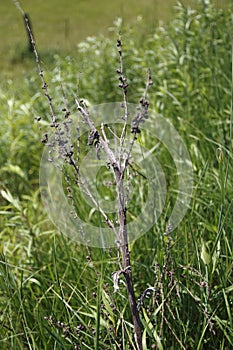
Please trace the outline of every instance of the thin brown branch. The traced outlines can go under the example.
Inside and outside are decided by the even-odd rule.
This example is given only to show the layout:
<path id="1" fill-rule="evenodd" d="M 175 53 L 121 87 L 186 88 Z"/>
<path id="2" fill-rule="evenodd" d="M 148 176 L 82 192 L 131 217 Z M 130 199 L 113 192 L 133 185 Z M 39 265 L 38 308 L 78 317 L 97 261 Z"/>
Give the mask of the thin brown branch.
<path id="1" fill-rule="evenodd" d="M 114 170 L 116 185 L 117 183 L 118 203 L 118 211 L 119 233 L 119 239 L 121 247 L 124 270 L 124 273 L 130 308 L 131 310 L 134 327 L 135 336 L 135 340 L 138 350 L 142 350 L 142 333 L 140 317 L 134 290 L 133 279 L 131 267 L 130 254 L 128 241 L 127 222 L 127 210 L 125 200 L 124 176 L 129 161 L 122 163 L 121 158 L 123 151 L 124 146 L 129 114 L 128 108 L 127 97 L 127 88 L 128 86 L 127 79 L 124 74 L 123 66 L 122 49 L 122 43 L 121 39 L 117 39 L 117 45 L 119 54 L 120 64 L 120 69 L 117 71 L 119 75 L 119 79 L 120 83 L 119 86 L 122 90 L 123 96 L 124 122 L 120 138 L 119 171 L 117 172 Z M 131 147 L 127 158 L 129 159 L 132 149 Z"/>
<path id="2" fill-rule="evenodd" d="M 123 58 L 122 45 L 122 41 L 120 37 L 117 41 L 118 52 L 119 54 L 120 68 L 116 71 L 119 75 L 119 86 L 122 90 L 123 94 L 123 101 L 124 117 L 123 115 L 124 122 L 121 134 L 120 141 L 120 148 L 119 153 L 120 165 L 121 163 L 121 156 L 124 145 L 129 115 L 127 97 L 127 90 L 128 86 L 127 79 L 124 73 Z"/>
<path id="3" fill-rule="evenodd" d="M 24 12 L 23 11 L 23 15 L 25 22 L 25 24 L 31 40 L 31 44 L 33 48 L 35 59 L 38 67 L 39 75 L 41 79 L 42 83 L 42 88 L 44 91 L 44 93 L 48 101 L 50 112 L 52 119 L 53 126 L 57 127 L 57 119 L 53 105 L 52 98 L 49 93 L 48 88 L 48 86 L 45 80 L 44 75 L 39 56 L 37 49 L 36 44 L 32 30 L 29 19 L 26 13 Z"/>

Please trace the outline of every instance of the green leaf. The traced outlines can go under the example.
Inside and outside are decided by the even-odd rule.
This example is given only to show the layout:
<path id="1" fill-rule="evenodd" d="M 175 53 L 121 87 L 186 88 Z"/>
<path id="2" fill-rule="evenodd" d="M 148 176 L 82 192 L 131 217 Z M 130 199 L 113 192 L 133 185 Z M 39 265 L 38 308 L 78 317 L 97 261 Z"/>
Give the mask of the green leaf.
<path id="1" fill-rule="evenodd" d="M 14 206 L 17 210 L 21 212 L 22 210 L 22 206 L 21 208 L 20 202 L 18 198 L 14 198 L 8 189 L 5 191 L 6 190 L 1 190 L 0 192 L 3 198 L 5 199 Z"/>
<path id="2" fill-rule="evenodd" d="M 204 240 L 202 240 L 201 247 L 201 258 L 205 265 L 209 265 L 210 263 L 210 259 L 211 261 L 210 255 L 207 250 L 206 243 L 205 244 Z"/>
<path id="3" fill-rule="evenodd" d="M 146 342 L 146 340 L 147 336 L 146 338 L 147 333 L 146 329 L 144 329 L 142 337 L 142 342 L 143 350 L 148 350 Z"/>
<path id="4" fill-rule="evenodd" d="M 219 261 L 221 248 L 220 242 L 220 238 L 217 243 L 217 245 L 212 257 L 213 266 L 212 271 L 213 274 L 215 270 Z"/>
<path id="5" fill-rule="evenodd" d="M 109 317 L 109 319 L 113 324 L 114 325 L 115 325 L 114 314 L 112 308 L 110 304 L 111 304 L 111 300 L 109 296 L 105 291 L 103 288 L 102 293 L 102 300 L 104 305 L 106 309 L 109 314 L 108 319 Z"/>
<path id="6" fill-rule="evenodd" d="M 145 321 L 143 322 L 145 326 L 145 329 L 143 334 L 144 338 L 147 336 L 144 333 L 147 332 L 150 337 L 153 336 L 156 342 L 157 346 L 157 347 L 159 350 L 163 350 L 163 346 L 160 338 L 156 330 L 148 316 L 145 309 L 143 307 L 143 315 L 145 319 Z M 144 340 L 145 343 L 145 339 Z M 144 350 L 144 348 L 142 349 Z"/>
<path id="7" fill-rule="evenodd" d="M 25 173 L 18 165 L 8 164 L 2 168 L 1 171 L 4 172 L 8 172 L 13 173 L 19 176 L 25 180 L 27 180 L 27 177 Z"/>

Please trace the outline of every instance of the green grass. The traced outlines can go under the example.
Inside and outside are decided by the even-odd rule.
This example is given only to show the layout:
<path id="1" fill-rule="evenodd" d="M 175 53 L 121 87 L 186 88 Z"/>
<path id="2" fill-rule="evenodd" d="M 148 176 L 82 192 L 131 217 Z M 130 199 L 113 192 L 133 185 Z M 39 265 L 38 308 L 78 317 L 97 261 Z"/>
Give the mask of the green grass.
<path id="1" fill-rule="evenodd" d="M 147 32 L 153 30 L 160 20 L 167 22 L 172 17 L 172 6 L 176 4 L 175 0 L 160 1 L 158 0 L 146 0 L 142 2 L 135 0 L 130 0 L 126 2 L 122 0 L 111 2 L 104 0 L 98 3 L 94 0 L 84 1 L 66 0 L 51 0 L 46 2 L 42 0 L 38 0 L 32 3 L 26 0 L 22 0 L 21 3 L 24 9 L 30 16 L 35 34 L 41 54 L 45 63 L 49 65 L 55 52 L 65 53 L 74 52 L 77 44 L 88 36 L 97 35 L 101 33 L 108 34 L 111 26 L 116 18 L 121 17 L 126 23 L 132 23 L 136 21 L 137 16 L 143 16 L 146 20 L 143 31 Z M 26 74 L 33 66 L 27 58 L 27 37 L 23 21 L 12 0 L 2 0 L 0 4 L 0 15 L 1 13 L 0 28 L 2 39 L 0 42 L 0 75 L 4 78 L 15 78 Z M 224 7 L 230 0 L 217 0 L 216 3 L 219 7 Z M 191 0 L 187 0 L 183 3 L 195 5 L 197 1 Z"/>
<path id="2" fill-rule="evenodd" d="M 134 21 L 138 15 L 146 15 L 149 11 L 156 6 L 153 0 L 148 0 L 143 3 L 133 0 L 128 1 L 127 4 L 121 0 L 110 3 L 107 0 L 96 3 L 96 1 L 56 1 L 53 0 L 48 2 L 42 1 L 38 1 L 34 4 L 27 1 L 21 1 L 23 8 L 30 16 L 33 25 L 33 29 L 38 42 L 39 49 L 48 55 L 58 51 L 68 52 L 74 50 L 78 42 L 89 36 L 97 35 L 104 31 L 107 34 L 109 28 L 117 17 L 122 17 L 127 21 Z M 0 7 L 1 19 L 1 32 L 5 39 L 0 42 L 1 60 L 1 69 L 9 71 L 10 59 L 14 63 L 20 63 L 23 54 L 27 45 L 27 37 L 22 18 L 20 14 L 15 7 L 12 1 L 1 1 Z M 152 26 L 154 20 L 150 19 L 150 26 Z M 22 63 L 19 68 L 24 69 Z"/>
<path id="3" fill-rule="evenodd" d="M 123 25 L 122 34 L 124 45 L 126 71 L 129 82 L 129 100 L 135 103 L 142 94 L 147 66 L 151 68 L 154 83 L 150 95 L 151 108 L 170 120 L 179 132 L 188 148 L 193 163 L 194 185 L 191 203 L 186 216 L 172 234 L 171 248 L 164 234 L 166 227 L 166 212 L 150 231 L 131 245 L 133 273 L 137 298 L 149 285 L 157 288 L 156 298 L 145 299 L 141 312 L 143 331 L 144 350 L 154 348 L 170 350 L 185 349 L 214 349 L 230 350 L 233 346 L 233 314 L 232 310 L 233 275 L 232 216 L 233 212 L 232 123 L 232 84 L 231 77 L 232 9 L 221 11 L 211 6 L 201 7 L 198 13 L 187 11 L 186 7 L 179 6 L 171 24 L 166 28 L 158 28 L 146 36 L 138 31 L 138 23 L 130 26 Z M 49 114 L 46 101 L 40 90 L 40 82 L 35 70 L 17 85 L 6 81 L 1 84 L 0 93 L 1 128 L 0 133 L 0 188 L 0 247 L 1 251 L 0 272 L 0 349 L 36 349 L 78 349 L 134 349 L 131 319 L 124 285 L 120 283 L 120 292 L 113 294 L 112 272 L 119 270 L 115 250 L 88 249 L 76 243 L 57 231 L 48 218 L 41 202 L 38 187 L 38 168 L 43 149 L 40 140 L 47 126 L 45 122 L 39 126 L 34 121 L 35 116 L 40 115 L 46 120 Z M 115 45 L 117 26 L 111 37 L 98 36 L 79 45 L 74 54 L 66 57 L 55 56 L 52 70 L 44 72 L 59 115 L 61 115 L 62 102 L 61 81 L 69 103 L 73 105 L 73 91 L 93 103 L 112 102 L 121 100 L 115 69 L 118 65 L 117 52 Z M 170 182 L 175 183 L 173 166 L 167 153 L 162 149 L 157 155 Z M 168 192 L 167 202 L 173 202 L 175 194 Z"/>

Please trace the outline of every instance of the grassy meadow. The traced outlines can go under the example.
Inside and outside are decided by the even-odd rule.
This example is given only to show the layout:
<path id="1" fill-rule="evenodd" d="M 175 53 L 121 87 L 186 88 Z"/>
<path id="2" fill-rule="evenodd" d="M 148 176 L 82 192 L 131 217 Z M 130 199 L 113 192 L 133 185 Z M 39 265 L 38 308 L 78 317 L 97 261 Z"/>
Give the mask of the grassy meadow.
<path id="1" fill-rule="evenodd" d="M 163 168 L 168 186 L 165 209 L 155 226 L 130 245 L 136 298 L 140 298 L 148 287 L 156 290 L 142 302 L 140 313 L 143 335 L 143 350 L 157 349 L 162 350 L 231 350 L 233 346 L 233 270 L 232 219 L 233 215 L 232 64 L 232 2 L 222 2 L 200 1 L 194 10 L 181 4 L 177 5 L 167 25 L 155 26 L 149 11 L 150 5 L 158 8 L 157 1 L 145 1 L 134 7 L 135 13 L 131 13 L 131 2 L 116 2 L 109 17 L 110 3 L 103 0 L 88 31 L 73 30 L 76 20 L 81 28 L 86 26 L 85 17 L 98 10 L 90 5 L 84 9 L 85 1 L 79 1 L 79 12 L 72 1 L 61 14 L 57 8 L 53 12 L 60 16 L 61 23 L 54 18 L 49 22 L 43 22 L 51 4 L 55 8 L 58 1 L 37 1 L 40 10 L 25 0 L 21 4 L 31 15 L 35 34 L 45 67 L 45 76 L 58 118 L 63 119 L 64 100 L 74 114 L 74 94 L 86 99 L 91 105 L 122 100 L 116 69 L 119 65 L 116 41 L 120 30 L 122 35 L 124 64 L 129 85 L 127 97 L 129 102 L 137 103 L 143 93 L 147 68 L 151 69 L 153 85 L 149 93 L 150 108 L 172 123 L 181 136 L 189 152 L 192 163 L 194 183 L 190 205 L 182 222 L 168 236 L 164 235 L 172 205 L 176 198 L 177 173 L 170 155 L 163 150 L 158 149 L 156 156 Z M 130 311 L 123 279 L 118 292 L 114 293 L 112 273 L 119 269 L 116 248 L 104 249 L 85 247 L 68 238 L 65 232 L 59 232 L 49 219 L 41 201 L 39 185 L 39 166 L 44 147 L 41 140 L 48 127 L 49 110 L 33 58 L 29 58 L 25 69 L 22 62 L 17 61 L 17 47 L 22 45 L 26 37 L 20 16 L 10 2 L 5 0 L 0 2 L 0 13 L 7 13 L 6 22 L 15 20 L 12 30 L 5 35 L 5 40 L 0 43 L 2 66 L 10 70 L 2 74 L 0 89 L 0 326 L 0 348 L 4 350 L 100 349 L 123 350 L 136 350 Z M 143 13 L 148 13 L 148 20 L 133 17 Z M 123 13 L 128 20 L 112 22 Z M 46 52 L 51 47 L 52 54 L 47 63 Z M 7 45 L 14 50 L 4 55 Z M 18 34 L 11 38 L 13 30 Z M 43 120 L 38 124 L 38 115 Z M 141 139 L 147 137 L 142 132 Z M 99 23 L 101 30 L 96 32 Z M 111 25 L 111 34 L 107 29 Z M 147 139 L 149 145 L 153 140 Z"/>
<path id="2" fill-rule="evenodd" d="M 85 1 L 61 0 L 54 0 L 48 1 L 38 0 L 35 2 L 24 0 L 21 3 L 25 11 L 29 14 L 33 24 L 33 29 L 36 34 L 40 51 L 44 54 L 45 60 L 49 61 L 55 52 L 59 51 L 61 53 L 73 51 L 76 47 L 77 43 L 89 36 L 97 35 L 101 33 L 109 34 L 109 29 L 116 18 L 121 17 L 127 22 L 134 22 L 139 15 L 147 19 L 147 30 L 154 27 L 158 20 L 166 20 L 171 13 L 172 9 L 171 5 L 176 3 L 170 0 L 159 5 L 157 1 L 151 0 L 147 0 L 142 3 L 136 0 L 130 0 L 126 2 L 122 0 L 111 2 L 104 0 L 97 3 L 96 0 Z M 15 70 L 19 64 L 17 72 L 25 71 L 25 65 L 20 65 L 27 41 L 27 37 L 22 18 L 19 12 L 15 7 L 13 1 L 3 0 L 0 4 L 0 11 L 1 15 L 0 28 L 3 39 L 0 43 L 1 60 L 0 65 L 1 70 L 5 71 L 9 71 L 9 65 Z"/>
<path id="3" fill-rule="evenodd" d="M 70 53 L 76 49 L 77 43 L 83 40 L 88 36 L 93 36 L 103 33 L 109 36 L 112 32 L 108 30 L 119 16 L 127 23 L 131 23 L 136 22 L 137 16 L 141 16 L 147 20 L 144 23 L 144 27 L 141 26 L 140 31 L 146 33 L 153 31 L 155 27 L 161 21 L 166 22 L 170 20 L 174 12 L 172 7 L 176 4 L 176 0 L 144 0 L 143 2 L 136 0 L 129 0 L 126 2 L 122 0 L 118 0 L 111 2 L 104 0 L 100 1 L 92 0 L 87 1 L 63 0 L 37 1 L 21 0 L 24 11 L 29 14 L 33 25 L 33 29 L 45 64 L 49 66 L 53 59 L 54 53 L 59 52 L 60 55 Z M 0 31 L 1 35 L 0 46 L 0 77 L 5 78 L 17 79 L 28 72 L 33 66 L 25 53 L 27 46 L 27 36 L 21 14 L 16 8 L 12 0 L 1 0 L 0 5 Z M 223 8 L 231 1 L 227 0 L 215 0 L 215 3 L 218 8 Z M 197 1 L 193 0 L 184 0 L 183 3 L 187 5 L 197 6 Z"/>

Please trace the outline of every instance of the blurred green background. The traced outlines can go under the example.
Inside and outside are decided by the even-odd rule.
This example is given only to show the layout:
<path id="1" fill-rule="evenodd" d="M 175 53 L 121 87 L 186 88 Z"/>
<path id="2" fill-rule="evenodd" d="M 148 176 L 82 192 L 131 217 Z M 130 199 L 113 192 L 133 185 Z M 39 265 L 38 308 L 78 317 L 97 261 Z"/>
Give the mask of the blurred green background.
<path id="1" fill-rule="evenodd" d="M 173 17 L 173 8 L 177 1 L 173 0 L 146 0 L 142 1 L 134 0 L 117 0 L 113 2 L 106 0 L 99 1 L 93 0 L 48 0 L 50 1 L 38 0 L 33 1 L 27 0 L 19 1 L 25 12 L 29 14 L 31 19 L 39 50 L 44 50 L 52 56 L 54 52 L 64 53 L 70 52 L 76 48 L 77 43 L 89 36 L 96 35 L 100 33 L 108 34 L 111 26 L 116 18 L 121 17 L 125 23 L 131 23 L 136 21 L 137 16 L 141 16 L 146 19 L 146 27 L 142 29 L 146 32 L 151 32 L 160 21 L 168 22 Z M 22 73 L 27 69 L 27 65 L 22 65 L 22 55 L 27 44 L 27 36 L 22 18 L 20 13 L 16 8 L 13 1 L 9 0 L 0 0 L 0 33 L 1 37 L 0 44 L 0 74 L 13 76 Z M 216 0 L 217 7 L 223 7 L 231 2 L 229 0 Z M 199 3 L 195 0 L 186 0 L 182 3 L 191 5 L 195 7 Z"/>

